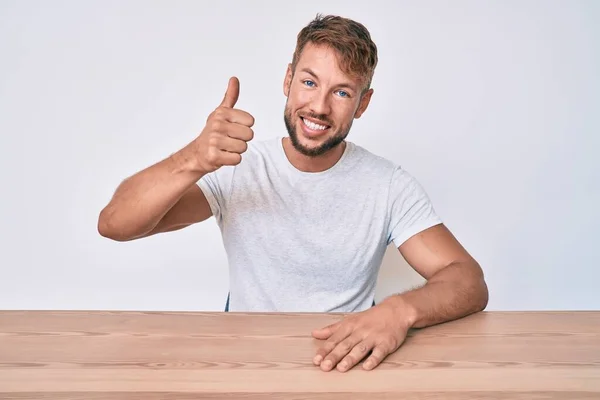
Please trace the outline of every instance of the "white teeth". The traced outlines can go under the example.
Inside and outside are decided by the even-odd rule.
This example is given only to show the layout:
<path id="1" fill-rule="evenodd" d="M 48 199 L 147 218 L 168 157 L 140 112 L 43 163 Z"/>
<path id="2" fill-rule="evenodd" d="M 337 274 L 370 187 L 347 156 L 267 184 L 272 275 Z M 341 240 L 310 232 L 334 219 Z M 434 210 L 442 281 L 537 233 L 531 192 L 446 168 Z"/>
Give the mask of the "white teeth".
<path id="1" fill-rule="evenodd" d="M 303 121 L 310 129 L 315 130 L 323 130 L 327 128 L 327 126 L 317 124 L 302 118 Z"/>

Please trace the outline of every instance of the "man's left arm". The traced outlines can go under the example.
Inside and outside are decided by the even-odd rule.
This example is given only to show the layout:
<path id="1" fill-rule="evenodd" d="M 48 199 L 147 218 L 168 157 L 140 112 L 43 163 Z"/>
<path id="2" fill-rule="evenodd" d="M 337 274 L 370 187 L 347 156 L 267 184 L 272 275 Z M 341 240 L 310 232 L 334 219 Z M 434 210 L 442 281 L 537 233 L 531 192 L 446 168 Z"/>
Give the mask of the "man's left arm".
<path id="1" fill-rule="evenodd" d="M 420 328 L 457 319 L 482 310 L 487 306 L 488 298 L 488 291 L 483 272 L 480 266 L 458 241 L 445 225 L 439 224 L 424 231 L 412 237 L 400 246 L 399 250 L 407 262 L 422 276 L 428 281 L 425 285 L 417 289 L 389 297 L 382 302 L 395 308 L 399 318 L 406 319 L 409 327 Z"/>
<path id="2" fill-rule="evenodd" d="M 313 332 L 315 338 L 327 340 L 318 351 L 313 362 L 326 372 L 336 367 L 341 371 L 346 371 L 368 356 L 363 364 L 364 369 L 373 369 L 388 355 L 397 350 L 404 340 L 410 328 L 420 328 L 457 319 L 485 309 L 488 301 L 488 290 L 481 267 L 458 241 L 445 225 L 440 223 L 413 236 L 400 245 L 399 250 L 407 262 L 422 276 L 427 280 L 426 284 L 419 288 L 389 297 L 376 306 L 362 312 L 350 315 L 336 323 Z"/>

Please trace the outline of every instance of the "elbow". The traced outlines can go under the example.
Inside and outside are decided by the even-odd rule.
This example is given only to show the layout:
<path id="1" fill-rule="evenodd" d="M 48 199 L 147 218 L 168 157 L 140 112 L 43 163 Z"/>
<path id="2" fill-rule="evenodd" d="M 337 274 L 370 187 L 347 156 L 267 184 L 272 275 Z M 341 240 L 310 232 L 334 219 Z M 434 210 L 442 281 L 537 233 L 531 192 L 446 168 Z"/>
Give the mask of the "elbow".
<path id="1" fill-rule="evenodd" d="M 484 310 L 487 308 L 489 300 L 489 289 L 487 284 L 485 278 L 483 271 L 477 263 L 477 268 L 478 272 L 475 276 L 472 286 L 472 291 L 474 300 L 473 305 L 476 313 Z"/>
<path id="2" fill-rule="evenodd" d="M 478 301 L 476 303 L 476 311 L 478 312 L 483 311 L 487 308 L 489 300 L 489 290 L 484 278 L 483 277 L 478 281 L 477 291 L 478 295 L 477 297 Z"/>
<path id="3" fill-rule="evenodd" d="M 134 222 L 114 216 L 114 210 L 107 206 L 100 213 L 98 218 L 97 227 L 98 233 L 103 237 L 119 242 L 126 242 L 141 238 L 152 233 L 152 228 L 149 228 L 136 226 Z"/>
<path id="4" fill-rule="evenodd" d="M 126 241 L 129 239 L 124 236 L 114 224 L 112 219 L 110 210 L 108 208 L 104 208 L 100 213 L 98 218 L 97 227 L 98 232 L 101 236 L 112 240 L 119 241 Z"/>
<path id="5" fill-rule="evenodd" d="M 464 300 L 465 310 L 466 314 L 476 313 L 486 309 L 489 301 L 489 290 L 485 278 L 483 270 L 478 262 L 471 258 L 454 265 L 461 267 L 455 270 L 457 273 L 455 276 L 456 280 L 456 284 L 462 294 Z"/>

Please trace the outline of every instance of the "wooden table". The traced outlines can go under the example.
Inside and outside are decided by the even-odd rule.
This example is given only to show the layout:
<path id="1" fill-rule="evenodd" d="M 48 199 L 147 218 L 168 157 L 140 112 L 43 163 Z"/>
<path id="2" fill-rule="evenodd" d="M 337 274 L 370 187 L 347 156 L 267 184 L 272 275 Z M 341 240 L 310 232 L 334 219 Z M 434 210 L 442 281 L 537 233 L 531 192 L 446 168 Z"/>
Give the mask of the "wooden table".
<path id="1" fill-rule="evenodd" d="M 0 311 L 0 399 L 167 399 L 374 399 L 445 399 L 600 399 L 600 312 L 484 312 L 459 320 L 411 332 L 405 343 L 374 371 L 364 371 L 359 367 L 344 373 L 336 371 L 324 372 L 310 362 L 319 344 L 310 335 L 311 330 L 341 318 L 340 314 L 255 314 L 164 312 L 84 312 Z"/>

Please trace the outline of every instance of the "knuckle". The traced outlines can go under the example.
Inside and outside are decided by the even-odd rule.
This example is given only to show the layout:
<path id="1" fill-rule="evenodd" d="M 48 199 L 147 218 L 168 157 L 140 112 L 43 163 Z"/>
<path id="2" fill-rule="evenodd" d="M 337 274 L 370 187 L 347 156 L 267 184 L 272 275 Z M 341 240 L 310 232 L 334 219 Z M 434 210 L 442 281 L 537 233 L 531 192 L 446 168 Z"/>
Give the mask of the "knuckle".
<path id="1" fill-rule="evenodd" d="M 211 130 L 215 132 L 220 132 L 223 128 L 223 123 L 221 120 L 217 119 L 213 119 L 211 122 Z"/>
<path id="2" fill-rule="evenodd" d="M 213 111 L 213 116 L 214 114 L 215 119 L 222 119 L 224 116 L 225 112 L 223 108 L 221 107 L 219 107 Z"/>
<path id="3" fill-rule="evenodd" d="M 217 156 L 215 151 L 209 150 L 209 151 L 206 156 L 207 161 L 211 164 L 216 164 L 217 160 Z"/>
<path id="4" fill-rule="evenodd" d="M 392 352 L 393 348 L 388 346 L 388 344 L 381 344 L 377 349 L 377 351 L 373 351 L 373 354 L 377 356 L 379 359 L 383 359 L 386 356 Z"/>
<path id="5" fill-rule="evenodd" d="M 387 339 L 385 343 L 388 350 L 389 348 L 390 352 L 391 350 L 396 348 L 399 344 L 397 339 L 393 337 L 391 337 Z"/>
<path id="6" fill-rule="evenodd" d="M 212 148 L 218 147 L 219 143 L 219 136 L 213 134 L 208 137 L 208 145 Z"/>
<path id="7" fill-rule="evenodd" d="M 214 110 L 208 115 L 207 120 L 207 122 L 210 122 L 218 118 L 217 111 L 218 110 Z"/>
<path id="8" fill-rule="evenodd" d="M 368 350 L 368 349 L 366 344 L 361 342 L 362 343 L 358 344 L 357 349 L 361 354 L 365 354 Z"/>
<path id="9" fill-rule="evenodd" d="M 393 346 L 393 342 L 392 344 L 390 340 L 387 339 L 383 341 L 382 341 L 378 347 L 378 352 L 380 352 L 389 351 Z"/>
<path id="10" fill-rule="evenodd" d="M 352 348 L 353 347 L 351 342 L 349 341 L 345 341 L 340 344 L 340 349 L 345 352 L 347 352 L 351 350 Z"/>

